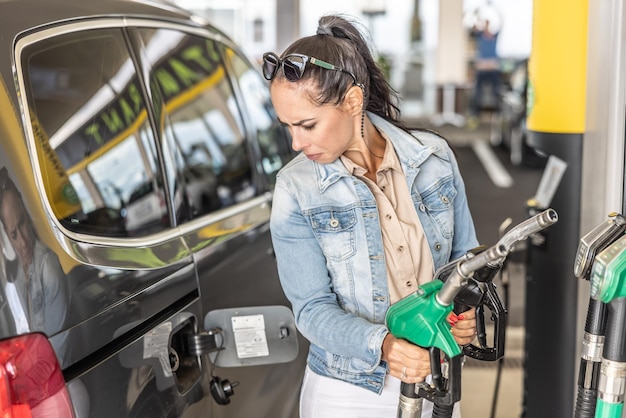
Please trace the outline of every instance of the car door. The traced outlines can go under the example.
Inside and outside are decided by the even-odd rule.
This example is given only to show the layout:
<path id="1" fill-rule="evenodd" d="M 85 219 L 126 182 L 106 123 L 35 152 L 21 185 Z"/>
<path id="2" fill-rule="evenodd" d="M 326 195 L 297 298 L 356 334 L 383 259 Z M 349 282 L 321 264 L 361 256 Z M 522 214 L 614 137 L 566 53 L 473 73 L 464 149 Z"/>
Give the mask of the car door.
<path id="1" fill-rule="evenodd" d="M 159 131 L 174 164 L 172 169 L 183 198 L 188 202 L 188 210 L 175 219 L 196 263 L 203 311 L 227 310 L 240 307 L 247 309 L 233 311 L 234 321 L 260 319 L 247 307 L 289 306 L 278 280 L 269 232 L 272 175 L 290 158 L 288 140 L 272 113 L 265 110 L 264 121 L 258 120 L 258 128 L 251 128 L 245 103 L 238 93 L 253 94 L 235 85 L 238 73 L 230 74 L 231 67 L 226 66 L 224 52 L 234 53 L 235 45 L 226 46 L 220 41 L 223 37 L 200 31 L 192 32 L 176 27 L 145 27 L 131 30 L 131 39 L 140 45 L 139 55 L 159 119 Z M 213 357 L 212 382 L 227 380 L 238 383 L 233 396 L 226 404 L 214 409 L 215 416 L 291 417 L 296 406 L 306 353 L 302 349 L 296 362 L 290 355 L 279 356 L 268 364 L 251 365 L 249 356 L 259 358 L 269 354 L 262 349 L 242 356 L 239 346 L 223 347 L 222 352 Z M 224 324 L 210 315 L 205 321 L 205 328 L 223 328 L 232 322 L 229 318 Z M 285 340 L 300 338 L 293 327 Z M 266 106 L 270 106 L 266 86 L 261 84 L 265 90 Z M 260 320 L 269 327 L 269 315 Z M 287 156 L 279 154 L 275 149 L 286 150 Z M 264 146 L 257 140 L 262 134 Z M 220 365 L 249 367 L 219 367 Z"/>
<path id="2" fill-rule="evenodd" d="M 93 417 L 198 416 L 197 404 L 203 400 L 202 414 L 209 417 L 211 406 L 206 369 L 198 356 L 185 348 L 188 336 L 198 334 L 203 326 L 196 272 L 192 255 L 175 225 L 175 217 L 185 203 L 168 198 L 174 194 L 165 167 L 162 148 L 155 133 L 151 105 L 129 48 L 122 19 L 100 19 L 39 31 L 18 40 L 16 47 L 18 82 L 23 95 L 22 106 L 34 170 L 33 188 L 25 171 L 28 159 L 13 158 L 0 161 L 24 192 L 25 204 L 38 239 L 55 253 L 60 260 L 63 276 L 59 281 L 67 297 L 54 316 L 61 320 L 55 329 L 31 327 L 31 331 L 45 331 L 56 351 L 78 415 Z"/>

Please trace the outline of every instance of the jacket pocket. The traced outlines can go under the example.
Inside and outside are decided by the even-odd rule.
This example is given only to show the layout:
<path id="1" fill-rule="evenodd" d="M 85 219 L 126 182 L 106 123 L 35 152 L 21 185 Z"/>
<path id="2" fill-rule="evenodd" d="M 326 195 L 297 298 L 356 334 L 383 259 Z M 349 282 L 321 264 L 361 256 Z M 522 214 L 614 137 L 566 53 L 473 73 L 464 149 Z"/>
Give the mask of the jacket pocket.
<path id="1" fill-rule="evenodd" d="M 319 241 L 323 251 L 327 258 L 336 261 L 344 260 L 354 255 L 356 249 L 354 228 L 357 222 L 357 218 L 355 209 L 325 209 L 309 214 L 313 231 Z"/>
<path id="2" fill-rule="evenodd" d="M 422 196 L 422 201 L 427 212 L 441 231 L 444 237 L 451 238 L 454 230 L 454 200 L 457 194 L 456 188 L 454 187 L 453 178 L 450 177 L 441 181 L 434 186 L 425 191 Z"/>

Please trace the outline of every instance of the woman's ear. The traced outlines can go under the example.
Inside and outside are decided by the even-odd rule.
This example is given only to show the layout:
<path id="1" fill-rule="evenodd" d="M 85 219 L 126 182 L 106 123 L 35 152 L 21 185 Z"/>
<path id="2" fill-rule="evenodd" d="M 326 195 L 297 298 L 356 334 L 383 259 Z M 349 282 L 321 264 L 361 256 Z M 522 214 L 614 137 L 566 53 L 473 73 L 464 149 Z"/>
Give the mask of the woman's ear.
<path id="1" fill-rule="evenodd" d="M 359 86 L 355 85 L 350 87 L 345 96 L 344 104 L 347 108 L 348 112 L 353 115 L 360 115 L 363 109 L 364 99 L 364 94 L 363 89 Z"/>

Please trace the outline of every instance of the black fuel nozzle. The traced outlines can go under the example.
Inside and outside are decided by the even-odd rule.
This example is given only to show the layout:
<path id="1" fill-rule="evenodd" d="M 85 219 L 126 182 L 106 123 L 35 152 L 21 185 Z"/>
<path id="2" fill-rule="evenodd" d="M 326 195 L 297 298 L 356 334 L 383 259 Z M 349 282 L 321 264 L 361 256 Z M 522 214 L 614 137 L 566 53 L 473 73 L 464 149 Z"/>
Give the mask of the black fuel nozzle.
<path id="1" fill-rule="evenodd" d="M 607 220 L 595 227 L 581 238 L 579 244 L 577 251 L 574 268 L 574 273 L 577 278 L 586 280 L 590 280 L 591 272 L 596 255 L 613 243 L 622 236 L 626 230 L 626 218 L 621 214 L 613 212 L 608 215 Z"/>
<path id="2" fill-rule="evenodd" d="M 505 335 L 508 313 L 492 281 L 499 271 L 502 264 L 498 263 L 490 263 L 476 270 L 466 284 L 458 293 L 454 300 L 454 313 L 459 314 L 468 310 L 472 307 L 476 308 L 476 325 L 478 345 L 470 344 L 463 346 L 463 354 L 474 359 L 486 361 L 494 361 L 504 357 Z M 490 312 L 494 327 L 493 344 L 489 347 L 485 315 L 486 308 Z M 479 254 L 488 247 L 480 246 L 468 251 L 472 255 Z M 447 269 L 443 269 L 438 278 L 445 281 L 448 275 Z"/>
<path id="3" fill-rule="evenodd" d="M 501 300 L 492 282 L 482 283 L 478 282 L 476 288 L 482 290 L 482 297 L 480 302 L 476 307 L 476 311 L 477 345 L 471 343 L 463 346 L 463 354 L 471 358 L 484 361 L 496 361 L 504 356 L 505 348 L 505 338 L 508 313 Z M 492 345 L 489 346 L 485 321 L 486 312 L 485 307 L 489 310 L 493 324 L 493 332 Z"/>

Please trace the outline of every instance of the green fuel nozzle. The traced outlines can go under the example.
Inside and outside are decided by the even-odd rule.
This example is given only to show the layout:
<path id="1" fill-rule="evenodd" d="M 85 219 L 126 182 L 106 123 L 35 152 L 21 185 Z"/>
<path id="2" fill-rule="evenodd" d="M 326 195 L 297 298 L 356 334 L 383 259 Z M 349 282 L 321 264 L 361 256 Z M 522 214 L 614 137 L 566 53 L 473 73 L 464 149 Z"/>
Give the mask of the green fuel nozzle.
<path id="1" fill-rule="evenodd" d="M 424 348 L 431 347 L 438 348 L 451 357 L 461 354 L 462 350 L 452 336 L 447 319 L 448 314 L 452 311 L 454 299 L 459 292 L 466 286 L 473 273 L 478 269 L 494 261 L 506 256 L 508 252 L 505 246 L 498 244 L 476 255 L 469 254 L 459 261 L 444 283 L 436 280 L 420 286 L 416 292 L 402 299 L 390 307 L 386 316 L 386 323 L 392 335 L 404 339 Z"/>
<path id="2" fill-rule="evenodd" d="M 404 339 L 422 347 L 437 347 L 451 357 L 461 354 L 461 349 L 450 332 L 450 326 L 446 320 L 454 305 L 443 305 L 437 300 L 436 295 L 444 283 L 440 281 L 433 281 L 420 286 L 417 291 L 396 303 L 389 308 L 386 318 L 388 328 L 395 337 Z"/>
<path id="3" fill-rule="evenodd" d="M 596 256 L 591 275 L 591 297 L 604 303 L 608 303 L 617 298 L 626 297 L 626 236 L 623 236 L 601 252 Z"/>

